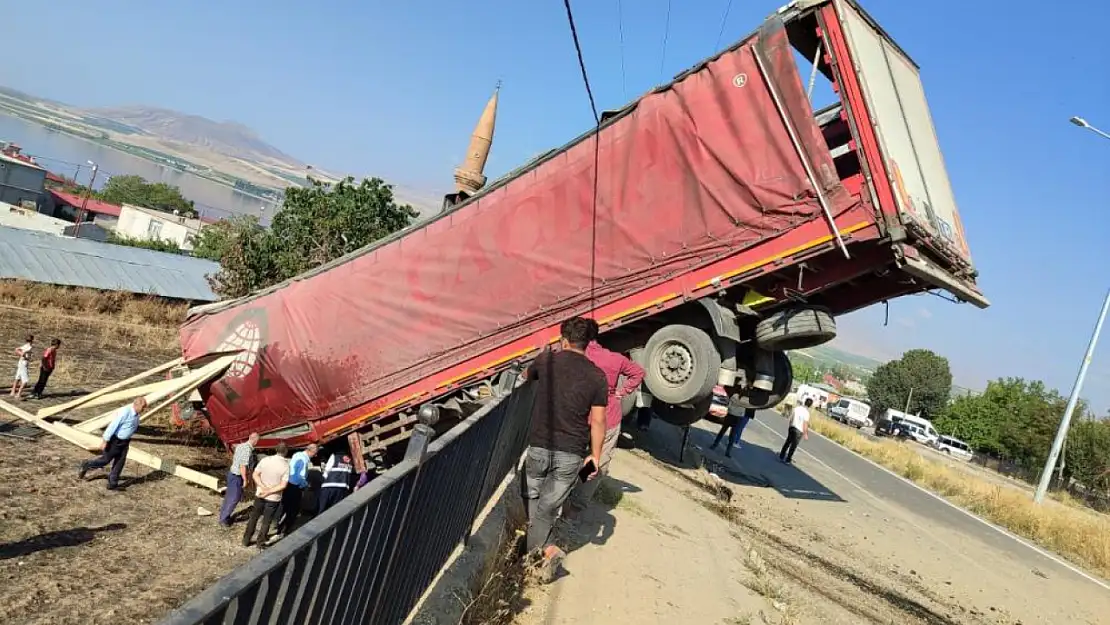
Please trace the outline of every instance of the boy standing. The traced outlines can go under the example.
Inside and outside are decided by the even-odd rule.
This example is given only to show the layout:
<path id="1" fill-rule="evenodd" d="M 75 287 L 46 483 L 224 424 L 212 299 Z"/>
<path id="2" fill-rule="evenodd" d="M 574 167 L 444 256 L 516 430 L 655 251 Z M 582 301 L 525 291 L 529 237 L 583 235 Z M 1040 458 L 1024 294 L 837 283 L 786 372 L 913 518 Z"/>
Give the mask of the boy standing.
<path id="1" fill-rule="evenodd" d="M 41 359 L 38 379 L 31 393 L 31 397 L 35 399 L 42 399 L 42 395 L 49 378 L 55 369 L 56 363 L 57 352 L 61 345 L 61 341 L 56 338 L 51 340 L 50 346 L 44 352 Z"/>

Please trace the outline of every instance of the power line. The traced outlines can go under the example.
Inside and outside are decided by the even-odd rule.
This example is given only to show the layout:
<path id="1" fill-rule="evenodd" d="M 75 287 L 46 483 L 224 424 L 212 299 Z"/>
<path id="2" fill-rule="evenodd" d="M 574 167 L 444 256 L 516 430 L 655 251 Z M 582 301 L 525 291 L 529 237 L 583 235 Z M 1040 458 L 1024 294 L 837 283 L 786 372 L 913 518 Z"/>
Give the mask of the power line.
<path id="1" fill-rule="evenodd" d="M 600 138 L 601 122 L 589 80 L 571 6 L 569 0 L 563 0 L 570 30 L 577 56 L 578 63 L 595 122 L 593 184 L 591 232 L 590 267 L 590 312 L 596 307 L 596 267 L 598 187 L 600 152 Z"/>
<path id="2" fill-rule="evenodd" d="M 721 22 L 718 35 L 714 49 L 714 53 L 720 50 L 721 42 L 731 8 L 732 4 L 732 0 L 728 0 Z"/>
<path id="3" fill-rule="evenodd" d="M 667 0 L 667 5 L 665 21 L 665 28 L 662 43 L 662 47 L 660 67 L 660 81 L 663 77 L 666 57 L 667 44 L 669 32 L 669 27 L 671 12 L 671 0 Z"/>
<path id="4" fill-rule="evenodd" d="M 626 71 L 625 66 L 624 37 L 623 28 L 623 17 L 622 4 L 621 0 L 617 0 L 618 22 L 620 45 L 620 54 L 622 81 L 622 98 L 627 101 Z"/>

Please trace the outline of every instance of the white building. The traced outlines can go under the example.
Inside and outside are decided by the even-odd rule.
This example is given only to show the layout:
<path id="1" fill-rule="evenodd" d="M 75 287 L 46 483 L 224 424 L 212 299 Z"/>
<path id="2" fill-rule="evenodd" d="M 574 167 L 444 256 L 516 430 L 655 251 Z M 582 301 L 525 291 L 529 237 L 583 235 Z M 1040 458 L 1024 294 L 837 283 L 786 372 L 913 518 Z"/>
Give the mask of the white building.
<path id="1" fill-rule="evenodd" d="M 131 205 L 123 204 L 115 231 L 117 235 L 140 240 L 160 240 L 172 242 L 182 249 L 192 250 L 192 239 L 205 225 L 201 220 Z"/>
<path id="2" fill-rule="evenodd" d="M 33 205 L 37 208 L 43 199 L 46 170 L 36 164 L 22 160 L 0 153 L 0 202 L 20 206 L 26 202 Z"/>

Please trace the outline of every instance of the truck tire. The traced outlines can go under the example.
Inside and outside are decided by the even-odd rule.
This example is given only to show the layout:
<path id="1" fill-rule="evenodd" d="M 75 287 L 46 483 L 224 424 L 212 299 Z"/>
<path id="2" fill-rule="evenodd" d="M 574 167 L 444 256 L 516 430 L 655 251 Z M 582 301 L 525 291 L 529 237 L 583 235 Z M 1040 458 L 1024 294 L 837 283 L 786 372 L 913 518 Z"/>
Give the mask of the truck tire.
<path id="1" fill-rule="evenodd" d="M 818 307 L 799 307 L 776 312 L 758 323 L 755 330 L 756 343 L 763 349 L 770 351 L 784 351 L 818 346 L 836 338 L 836 321 L 827 309 Z"/>
<path id="2" fill-rule="evenodd" d="M 670 424 L 681 427 L 688 426 L 707 416 L 712 398 L 707 397 L 700 401 L 689 404 L 677 405 L 667 404 L 657 400 L 652 402 L 652 410 L 657 417 Z"/>
<path id="3" fill-rule="evenodd" d="M 745 408 L 753 408 L 759 410 L 772 408 L 781 403 L 790 392 L 793 381 L 793 375 L 792 366 L 786 353 L 782 351 L 773 352 L 775 378 L 772 391 L 761 391 L 754 389 L 749 389 L 742 394 L 738 403 Z"/>
<path id="4" fill-rule="evenodd" d="M 677 405 L 692 404 L 708 400 L 717 381 L 721 364 L 721 357 L 712 338 L 704 330 L 688 325 L 675 324 L 663 327 L 654 333 L 648 341 L 644 350 L 645 386 L 658 403 Z"/>

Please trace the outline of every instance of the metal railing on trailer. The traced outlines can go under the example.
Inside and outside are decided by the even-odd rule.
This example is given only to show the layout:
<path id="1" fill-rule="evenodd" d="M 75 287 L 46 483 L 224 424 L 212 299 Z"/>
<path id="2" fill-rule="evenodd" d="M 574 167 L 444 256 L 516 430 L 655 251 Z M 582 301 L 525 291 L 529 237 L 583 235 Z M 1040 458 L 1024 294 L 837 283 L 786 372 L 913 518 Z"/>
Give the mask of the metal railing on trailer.
<path id="1" fill-rule="evenodd" d="M 460 542 L 467 541 L 476 516 L 523 454 L 535 391 L 528 383 L 501 400 L 489 404 L 433 442 L 411 442 L 405 460 L 225 577 L 169 615 L 161 625 L 363 624 L 390 625 L 402 623 Z"/>

